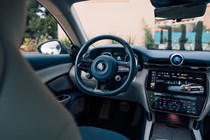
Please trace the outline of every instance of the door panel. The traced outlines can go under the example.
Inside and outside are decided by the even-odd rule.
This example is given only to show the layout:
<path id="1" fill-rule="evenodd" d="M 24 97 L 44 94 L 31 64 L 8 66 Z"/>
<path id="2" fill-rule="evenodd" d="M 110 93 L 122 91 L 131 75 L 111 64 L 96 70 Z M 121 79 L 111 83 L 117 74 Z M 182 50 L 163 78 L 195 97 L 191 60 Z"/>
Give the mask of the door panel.
<path id="1" fill-rule="evenodd" d="M 56 93 L 60 93 L 63 92 L 68 91 L 68 90 L 73 88 L 73 84 L 70 80 L 69 76 L 68 75 L 64 75 L 62 76 L 61 76 L 53 80 L 48 83 L 47 84 L 50 89 L 54 92 Z"/>
<path id="2" fill-rule="evenodd" d="M 69 72 L 73 65 L 73 58 L 72 58 L 68 55 L 42 55 L 38 54 L 34 55 L 28 54 L 30 55 L 24 55 L 24 56 L 28 61 L 34 69 L 43 82 L 44 83 L 53 91 L 55 95 L 61 95 L 62 93 L 62 92 L 70 90 L 74 88 L 74 87 L 68 75 L 69 75 Z"/>
<path id="3" fill-rule="evenodd" d="M 76 88 L 75 87 L 71 80 L 69 76 L 69 72 L 73 65 L 73 58 L 72 58 L 68 55 L 38 55 L 40 54 L 33 55 L 29 54 L 31 55 L 24 55 L 24 56 L 35 70 L 37 74 L 41 79 L 57 98 L 59 102 L 65 106 L 67 110 L 69 110 L 76 118 L 84 109 L 84 105 L 85 103 L 83 94 Z"/>
<path id="4" fill-rule="evenodd" d="M 33 54 L 23 54 L 23 55 L 28 61 L 34 69 L 35 71 L 42 70 L 46 68 L 47 68 L 61 64 L 71 63 L 73 62 L 73 58 L 68 55 L 70 54 L 54 55 L 49 55 Z"/>
<path id="5" fill-rule="evenodd" d="M 36 71 L 36 72 L 43 82 L 44 83 L 46 83 L 53 80 L 54 79 L 58 78 L 58 77 L 66 74 L 67 76 L 69 72 L 73 65 L 73 63 L 64 63 L 66 64 L 61 64 L 53 66 L 46 68 Z"/>

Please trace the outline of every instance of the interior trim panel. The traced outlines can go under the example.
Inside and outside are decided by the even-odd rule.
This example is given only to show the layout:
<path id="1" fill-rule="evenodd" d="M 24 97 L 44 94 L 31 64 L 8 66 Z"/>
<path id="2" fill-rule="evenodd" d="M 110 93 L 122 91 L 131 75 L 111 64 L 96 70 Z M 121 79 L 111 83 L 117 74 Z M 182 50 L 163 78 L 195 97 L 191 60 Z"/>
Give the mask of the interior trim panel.
<path id="1" fill-rule="evenodd" d="M 62 64 L 54 66 L 47 68 L 37 71 L 36 72 L 41 79 L 43 83 L 46 83 L 53 79 L 54 79 L 62 75 L 67 74 L 68 74 L 73 65 L 72 63 L 65 63 L 67 64 Z"/>
<path id="2" fill-rule="evenodd" d="M 28 61 L 31 65 L 35 71 L 41 70 L 46 68 L 62 64 L 69 63 L 73 62 L 73 58 L 70 57 L 69 54 L 55 55 L 50 55 L 34 54 L 23 54 L 23 55 Z"/>

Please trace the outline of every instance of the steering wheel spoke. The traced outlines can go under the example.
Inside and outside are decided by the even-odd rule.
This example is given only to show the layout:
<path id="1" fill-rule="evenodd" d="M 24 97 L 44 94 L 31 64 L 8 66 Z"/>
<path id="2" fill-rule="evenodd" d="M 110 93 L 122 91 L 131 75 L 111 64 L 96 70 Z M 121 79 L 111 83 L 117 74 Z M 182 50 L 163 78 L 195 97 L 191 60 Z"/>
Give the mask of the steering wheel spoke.
<path id="1" fill-rule="evenodd" d="M 84 71 L 89 72 L 91 68 L 91 63 L 92 65 L 93 60 L 82 60 L 78 65 L 78 67 L 79 69 Z"/>
<path id="2" fill-rule="evenodd" d="M 130 67 L 128 62 L 118 62 L 118 66 L 117 73 L 128 73 L 130 71 Z"/>
<path id="3" fill-rule="evenodd" d="M 103 82 L 99 81 L 98 81 L 96 86 L 95 89 L 98 90 L 104 91 L 107 90 L 108 86 L 108 83 Z"/>

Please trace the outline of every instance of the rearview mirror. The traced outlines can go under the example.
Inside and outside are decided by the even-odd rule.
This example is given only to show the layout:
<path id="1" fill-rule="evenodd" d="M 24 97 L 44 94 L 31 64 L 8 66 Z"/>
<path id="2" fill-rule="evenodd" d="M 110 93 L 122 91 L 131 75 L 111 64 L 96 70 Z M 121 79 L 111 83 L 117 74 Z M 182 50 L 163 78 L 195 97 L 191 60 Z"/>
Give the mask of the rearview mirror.
<path id="1" fill-rule="evenodd" d="M 60 54 L 68 54 L 68 50 L 66 46 L 67 45 L 65 45 L 61 42 L 57 40 L 52 40 L 45 42 L 39 45 L 38 44 L 37 50 L 42 54 L 51 54 L 55 55 Z"/>
<path id="2" fill-rule="evenodd" d="M 188 4 L 179 5 L 164 7 L 156 8 L 155 11 L 155 16 L 156 18 L 173 19 L 179 20 L 184 19 L 198 17 L 203 16 L 205 13 L 207 5 L 207 3 L 203 2 L 198 2 L 194 3 L 190 3 Z"/>
<path id="3" fill-rule="evenodd" d="M 182 5 L 186 4 L 195 3 L 201 2 L 205 3 L 209 3 L 210 1 L 210 0 L 150 0 L 152 4 L 155 8 L 166 7 L 178 5 Z"/>

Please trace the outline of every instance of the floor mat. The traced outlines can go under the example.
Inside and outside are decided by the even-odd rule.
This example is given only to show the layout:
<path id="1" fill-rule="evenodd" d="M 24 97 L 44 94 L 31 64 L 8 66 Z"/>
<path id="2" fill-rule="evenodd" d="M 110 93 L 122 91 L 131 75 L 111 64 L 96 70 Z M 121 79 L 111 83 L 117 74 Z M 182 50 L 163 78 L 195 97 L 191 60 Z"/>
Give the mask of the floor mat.
<path id="1" fill-rule="evenodd" d="M 134 118 L 137 108 L 142 107 L 134 103 L 129 103 L 130 106 L 128 110 L 126 111 L 122 111 L 121 107 L 120 109 L 120 103 L 121 105 L 122 101 L 112 100 L 110 106 L 109 116 L 108 119 L 101 119 L 98 117 L 100 112 L 101 107 L 103 103 L 103 100 L 97 98 L 97 100 L 91 102 L 87 107 L 86 112 L 77 119 L 79 125 L 82 126 L 94 126 L 110 130 L 115 131 L 122 134 L 132 140 L 136 140 L 140 138 L 142 135 L 141 131 L 142 132 L 144 117 L 143 113 L 140 114 L 139 120 L 137 125 L 133 125 L 134 120 L 137 121 Z M 96 105 L 95 103 L 97 103 L 97 107 Z"/>
<path id="2" fill-rule="evenodd" d="M 203 122 L 203 137 L 204 135 L 203 139 L 205 140 L 209 140 L 210 136 L 210 117 L 209 116 L 205 117 L 205 118 Z"/>

